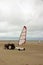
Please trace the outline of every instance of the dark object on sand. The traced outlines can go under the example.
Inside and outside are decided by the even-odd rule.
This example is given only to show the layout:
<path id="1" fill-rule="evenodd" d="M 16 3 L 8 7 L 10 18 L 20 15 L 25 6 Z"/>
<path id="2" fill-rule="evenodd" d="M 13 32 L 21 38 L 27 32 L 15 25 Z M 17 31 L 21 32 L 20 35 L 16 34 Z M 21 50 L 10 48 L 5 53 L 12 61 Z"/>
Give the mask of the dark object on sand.
<path id="1" fill-rule="evenodd" d="M 12 43 L 12 44 L 9 43 L 4 45 L 4 49 L 12 50 L 17 49 L 19 51 L 25 51 L 25 48 L 17 47 L 14 46 L 16 45 Z"/>
<path id="2" fill-rule="evenodd" d="M 17 49 L 20 51 L 25 51 L 25 48 L 21 49 Z"/>
<path id="3" fill-rule="evenodd" d="M 7 43 L 9 44 L 5 44 L 4 47 L 6 49 L 12 50 L 15 49 L 15 45 L 13 43 L 11 44 Z"/>

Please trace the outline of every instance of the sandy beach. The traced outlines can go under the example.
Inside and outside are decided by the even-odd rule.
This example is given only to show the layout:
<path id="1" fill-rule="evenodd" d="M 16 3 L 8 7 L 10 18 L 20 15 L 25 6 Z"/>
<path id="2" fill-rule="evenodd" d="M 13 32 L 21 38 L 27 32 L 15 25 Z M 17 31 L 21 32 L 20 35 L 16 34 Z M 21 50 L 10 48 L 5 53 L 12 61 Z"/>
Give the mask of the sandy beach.
<path id="1" fill-rule="evenodd" d="M 26 50 L 25 51 L 11 50 L 4 49 L 4 44 L 6 44 L 10 41 L 0 41 L 0 65 L 43 65 L 43 41 L 40 42 L 40 43 L 37 41 L 27 41 L 26 44 L 23 45 L 23 48 L 24 46 Z M 11 44 L 13 42 L 17 47 L 18 42 L 16 41 L 11 41 Z"/>

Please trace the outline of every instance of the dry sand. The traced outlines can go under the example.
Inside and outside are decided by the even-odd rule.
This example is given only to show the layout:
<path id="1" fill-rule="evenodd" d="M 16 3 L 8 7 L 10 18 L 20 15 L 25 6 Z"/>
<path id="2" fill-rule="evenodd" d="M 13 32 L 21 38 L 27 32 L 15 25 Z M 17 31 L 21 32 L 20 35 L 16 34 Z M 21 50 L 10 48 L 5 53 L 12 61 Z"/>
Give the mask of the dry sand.
<path id="1" fill-rule="evenodd" d="M 26 48 L 26 50 L 25 51 L 11 50 L 5 50 L 4 48 L 4 44 L 10 42 L 8 41 L 0 41 L 0 65 L 43 65 L 43 41 L 39 43 L 37 40 L 37 42 L 35 41 L 36 42 L 32 41 L 27 42 L 29 41 L 27 41 L 25 45 L 22 46 Z M 18 42 L 16 41 L 10 41 L 13 42 L 16 46 Z"/>

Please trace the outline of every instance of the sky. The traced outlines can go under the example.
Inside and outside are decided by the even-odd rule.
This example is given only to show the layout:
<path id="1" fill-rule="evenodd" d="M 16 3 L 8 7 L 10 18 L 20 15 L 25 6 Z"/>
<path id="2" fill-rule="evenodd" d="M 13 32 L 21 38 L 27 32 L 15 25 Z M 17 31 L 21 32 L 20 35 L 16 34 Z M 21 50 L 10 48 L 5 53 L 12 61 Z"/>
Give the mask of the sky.
<path id="1" fill-rule="evenodd" d="M 30 38 L 43 38 L 43 0 L 0 0 L 0 38 L 3 37 L 1 38 L 6 37 L 19 37 L 21 32 L 24 25 L 27 26 L 27 37 Z"/>

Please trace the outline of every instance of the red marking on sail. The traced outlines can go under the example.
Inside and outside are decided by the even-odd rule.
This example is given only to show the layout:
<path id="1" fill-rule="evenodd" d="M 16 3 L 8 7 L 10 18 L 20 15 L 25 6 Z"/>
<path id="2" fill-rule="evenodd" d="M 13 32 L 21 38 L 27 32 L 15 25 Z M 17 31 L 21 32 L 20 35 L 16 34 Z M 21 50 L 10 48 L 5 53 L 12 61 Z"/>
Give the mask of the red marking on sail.
<path id="1" fill-rule="evenodd" d="M 26 41 L 26 36 L 27 28 L 28 27 L 24 26 L 20 36 L 19 43 L 19 45 L 21 45 L 25 43 Z"/>

